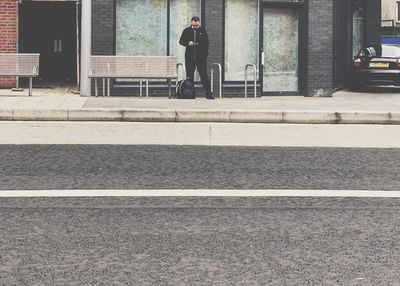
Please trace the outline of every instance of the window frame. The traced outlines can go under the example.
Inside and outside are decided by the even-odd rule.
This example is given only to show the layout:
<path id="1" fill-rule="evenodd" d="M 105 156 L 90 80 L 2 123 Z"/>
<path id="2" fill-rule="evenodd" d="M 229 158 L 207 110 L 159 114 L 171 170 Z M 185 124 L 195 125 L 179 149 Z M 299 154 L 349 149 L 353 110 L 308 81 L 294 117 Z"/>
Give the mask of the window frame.
<path id="1" fill-rule="evenodd" d="M 171 7 L 171 1 L 173 0 L 165 0 L 167 4 L 167 44 L 166 55 L 168 56 L 170 55 L 171 45 L 170 37 L 171 27 L 171 15 L 170 11 Z M 113 42 L 113 55 L 116 55 L 116 41 L 117 33 L 116 29 L 117 13 L 117 1 L 120 1 L 118 0 L 113 0 L 114 11 L 113 20 L 113 29 L 114 33 Z M 205 26 L 205 22 L 203 19 L 204 12 L 205 8 L 205 0 L 197 0 L 200 4 L 200 14 L 199 16 L 201 20 L 203 26 Z"/>
<path id="2" fill-rule="evenodd" d="M 225 70 L 226 60 L 226 51 L 225 47 L 226 43 L 226 13 L 227 15 L 226 6 L 226 2 L 230 0 L 223 0 L 223 13 L 222 18 L 223 16 L 222 23 L 223 28 L 222 43 L 223 50 L 222 57 L 222 62 L 221 64 L 223 68 L 222 76 L 222 80 L 224 85 L 226 84 L 230 86 L 234 86 L 235 84 L 244 85 L 245 81 L 243 80 L 226 80 L 226 74 Z M 260 15 L 262 8 L 262 0 L 257 0 L 257 19 L 258 25 L 257 30 L 258 38 L 260 33 L 260 31 L 259 33 L 260 27 Z M 259 69 L 260 55 L 261 54 L 257 53 L 257 64 L 256 62 L 257 74 L 259 73 Z M 257 81 L 257 87 L 260 83 L 260 79 L 259 74 L 258 76 Z M 258 50 L 260 50 L 260 43 L 259 39 L 257 43 L 258 47 Z"/>
<path id="3" fill-rule="evenodd" d="M 308 21 L 308 16 L 309 6 L 308 1 L 304 0 L 295 1 L 269 0 L 258 0 L 258 30 L 259 38 L 258 49 L 259 51 L 257 60 L 258 64 L 257 67 L 257 89 L 262 91 L 261 62 L 261 55 L 260 48 L 262 45 L 262 20 L 264 7 L 269 6 L 285 7 L 286 6 L 299 8 L 299 37 L 298 72 L 299 81 L 298 92 L 283 92 L 279 95 L 286 96 L 297 96 L 306 94 L 308 86 L 307 80 L 308 74 L 308 30 L 309 26 Z M 225 49 L 226 39 L 225 35 L 226 33 L 226 0 L 223 0 L 223 43 L 222 66 L 225 67 L 225 57 L 226 53 Z M 245 80 L 229 81 L 225 80 L 225 71 L 223 71 L 222 78 L 224 88 L 231 88 L 235 89 L 238 87 L 244 87 Z M 262 92 L 262 96 L 277 95 L 276 93 L 269 93 Z"/>
<path id="4" fill-rule="evenodd" d="M 361 7 L 363 11 L 363 28 L 361 32 L 362 38 L 361 48 L 365 46 L 366 45 L 367 35 L 367 27 L 366 23 L 367 19 L 367 4 L 361 0 L 355 0 L 351 5 L 351 50 L 352 58 L 354 57 L 353 53 L 354 43 L 353 39 L 354 33 L 353 24 L 354 26 L 354 20 L 353 16 L 356 8 Z"/>
<path id="5" fill-rule="evenodd" d="M 170 37 L 171 31 L 171 11 L 170 13 L 171 5 L 171 0 L 165 0 L 167 5 L 167 37 L 166 52 L 166 56 L 170 56 L 171 50 L 171 41 Z M 116 52 L 117 46 L 116 48 L 117 38 L 117 0 L 113 0 L 113 50 L 112 54 L 116 56 Z M 117 79 L 113 79 L 113 86 L 119 86 L 117 87 L 126 86 L 135 86 L 135 87 L 139 86 L 139 81 L 134 79 L 130 80 L 118 81 Z M 203 26 L 205 27 L 205 20 L 203 20 L 203 15 L 205 15 L 205 0 L 197 0 L 200 4 L 200 14 L 199 16 L 201 20 Z M 149 83 L 158 85 L 163 86 L 167 84 L 167 80 L 158 80 L 156 81 L 152 81 Z"/>
<path id="6" fill-rule="evenodd" d="M 397 3 L 397 7 L 396 12 L 397 16 L 396 14 L 396 22 L 400 23 L 400 1 L 395 2 Z"/>

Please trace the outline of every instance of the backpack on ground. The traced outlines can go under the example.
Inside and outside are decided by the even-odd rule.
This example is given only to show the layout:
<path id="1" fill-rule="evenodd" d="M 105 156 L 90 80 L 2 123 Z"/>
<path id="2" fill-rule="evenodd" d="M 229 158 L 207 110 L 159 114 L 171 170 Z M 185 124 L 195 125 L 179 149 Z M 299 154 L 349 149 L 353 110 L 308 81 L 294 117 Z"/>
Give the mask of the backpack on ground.
<path id="1" fill-rule="evenodd" d="M 195 91 L 194 84 L 189 80 L 182 80 L 178 82 L 176 89 L 176 98 L 181 99 L 195 99 Z"/>

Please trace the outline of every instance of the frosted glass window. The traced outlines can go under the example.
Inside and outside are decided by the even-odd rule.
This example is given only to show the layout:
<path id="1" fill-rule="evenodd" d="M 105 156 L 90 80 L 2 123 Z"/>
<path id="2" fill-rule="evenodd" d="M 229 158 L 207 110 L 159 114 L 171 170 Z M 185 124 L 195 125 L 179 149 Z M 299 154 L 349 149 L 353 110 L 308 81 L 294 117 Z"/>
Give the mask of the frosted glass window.
<path id="1" fill-rule="evenodd" d="M 362 47 L 364 40 L 364 11 L 362 7 L 358 7 L 353 13 L 353 56 L 357 55 L 359 51 Z"/>
<path id="2" fill-rule="evenodd" d="M 249 63 L 256 64 L 258 69 L 259 40 L 258 19 L 259 18 L 258 1 L 254 0 L 245 1 L 241 0 L 226 0 L 225 3 L 225 80 L 230 81 L 243 81 L 245 65 Z"/>
<path id="3" fill-rule="evenodd" d="M 264 64 L 263 91 L 270 92 L 298 92 L 298 70 L 299 18 L 297 10 L 291 9 L 284 9 L 272 8 L 264 10 L 264 27 L 263 27 L 265 62 Z"/>
<path id="4" fill-rule="evenodd" d="M 171 0 L 170 7 L 170 55 L 176 55 L 179 63 L 184 63 L 185 48 L 179 45 L 179 40 L 183 30 L 191 24 L 191 18 L 194 16 L 200 16 L 201 6 L 201 1 L 197 0 Z"/>
<path id="5" fill-rule="evenodd" d="M 167 0 L 150 0 L 146 1 L 140 0 L 117 0 L 116 11 L 116 55 L 144 56 L 151 55 L 167 55 Z"/>
<path id="6" fill-rule="evenodd" d="M 168 27 L 168 0 L 117 0 L 116 11 L 116 54 L 121 55 L 167 55 L 169 42 L 170 48 L 169 55 L 176 55 L 178 58 L 178 62 L 184 62 L 184 55 L 185 49 L 179 45 L 179 40 L 183 29 L 189 26 L 193 16 L 200 16 L 201 8 L 201 0 L 169 0 L 170 12 L 170 27 Z M 170 38 L 167 38 L 169 28 Z"/>

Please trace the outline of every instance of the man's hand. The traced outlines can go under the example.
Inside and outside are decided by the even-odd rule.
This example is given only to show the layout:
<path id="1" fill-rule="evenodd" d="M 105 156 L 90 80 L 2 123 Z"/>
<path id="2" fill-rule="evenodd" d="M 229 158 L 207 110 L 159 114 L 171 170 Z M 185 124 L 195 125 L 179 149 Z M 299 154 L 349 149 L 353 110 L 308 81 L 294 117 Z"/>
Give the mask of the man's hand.
<path id="1" fill-rule="evenodd" d="M 193 46 L 194 45 L 193 41 L 190 41 L 189 44 L 189 46 Z"/>

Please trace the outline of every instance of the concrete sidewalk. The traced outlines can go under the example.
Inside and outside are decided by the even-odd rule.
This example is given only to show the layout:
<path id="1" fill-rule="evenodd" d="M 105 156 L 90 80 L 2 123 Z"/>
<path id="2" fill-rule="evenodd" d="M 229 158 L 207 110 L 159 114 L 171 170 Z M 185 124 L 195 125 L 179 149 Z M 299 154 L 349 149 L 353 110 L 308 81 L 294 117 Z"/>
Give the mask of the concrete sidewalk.
<path id="1" fill-rule="evenodd" d="M 194 100 L 182 100 L 163 98 L 116 97 L 81 97 L 67 88 L 49 89 L 34 89 L 32 98 L 27 96 L 27 91 L 15 92 L 5 89 L 0 90 L 0 120 L 5 121 L 123 121 L 146 122 L 213 122 L 258 123 L 355 124 L 400 124 L 400 89 L 392 87 L 375 87 L 364 93 L 357 93 L 346 91 L 338 91 L 331 97 L 281 97 L 283 96 L 255 98 L 229 98 L 217 99 L 212 101 L 201 98 Z"/>

